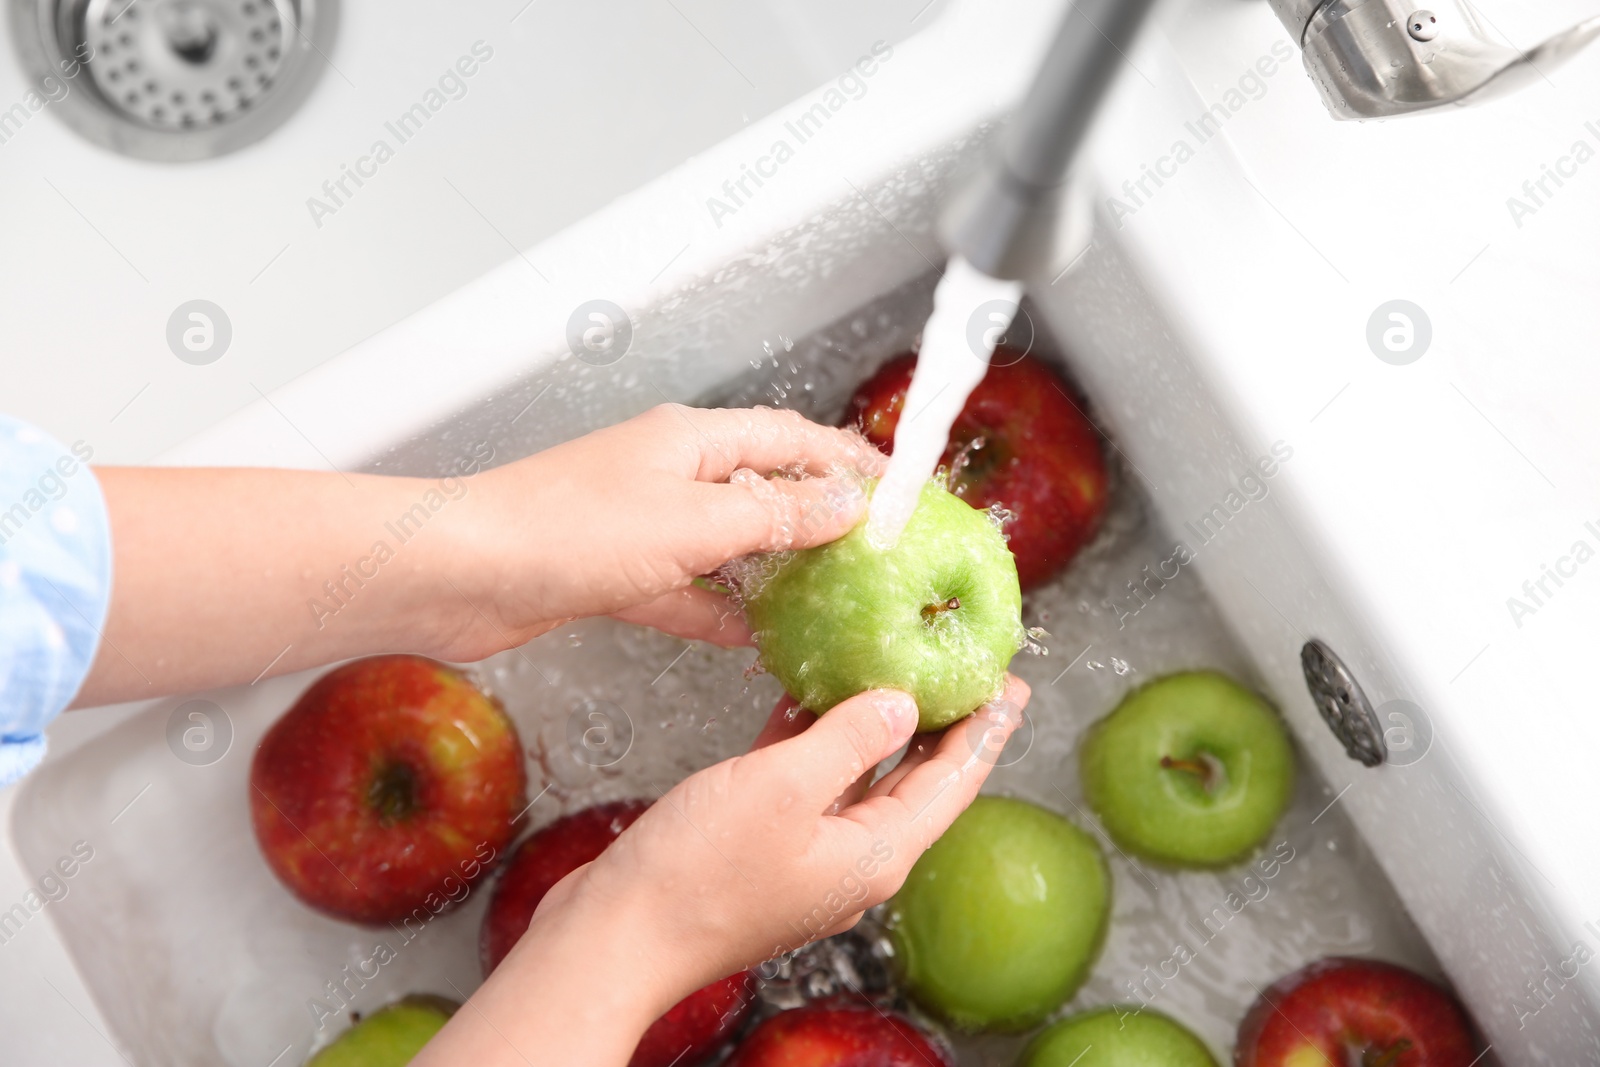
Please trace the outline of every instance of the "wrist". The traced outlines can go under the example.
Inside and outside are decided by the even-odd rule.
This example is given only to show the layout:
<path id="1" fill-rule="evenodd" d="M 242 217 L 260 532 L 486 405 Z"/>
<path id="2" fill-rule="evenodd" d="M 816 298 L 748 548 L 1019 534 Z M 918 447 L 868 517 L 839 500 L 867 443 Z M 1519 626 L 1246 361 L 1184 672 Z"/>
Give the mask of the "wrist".
<path id="1" fill-rule="evenodd" d="M 663 936 L 663 925 L 655 911 L 656 895 L 648 889 L 631 884 L 625 894 L 605 894 L 581 875 L 565 898 L 534 918 L 529 932 L 540 939 L 535 944 L 548 944 L 560 951 L 570 951 L 574 960 L 589 961 L 598 981 L 604 982 L 603 974 L 610 977 L 610 985 L 626 987 L 629 1008 L 626 1014 L 637 1016 L 641 1031 L 700 984 L 695 981 L 683 989 L 682 964 Z"/>
<path id="2" fill-rule="evenodd" d="M 424 539 L 417 538 L 419 562 L 414 574 L 418 597 L 426 601 L 432 654 L 449 661 L 475 661 L 524 643 L 559 624 L 562 618 L 544 618 L 536 606 L 552 562 L 539 528 L 528 521 L 541 507 L 535 502 L 537 479 L 510 477 L 506 467 L 464 477 L 414 481 L 413 498 L 437 488 L 445 500 Z"/>
<path id="3" fill-rule="evenodd" d="M 651 925 L 646 916 L 626 906 L 610 906 L 582 893 L 581 885 L 556 907 L 543 908 L 476 998 L 491 1005 L 499 1003 L 515 1006 L 510 1023 L 494 1020 L 521 1047 L 510 1026 L 548 1047 L 551 1033 L 560 1028 L 572 1037 L 572 1055 L 551 1057 L 549 1062 L 626 1063 L 646 1029 L 686 993 L 664 978 Z"/>
<path id="4" fill-rule="evenodd" d="M 343 592 L 349 603 L 340 610 L 360 619 L 361 626 L 349 628 L 367 648 L 353 650 L 357 654 L 369 651 L 411 651 L 448 658 L 442 654 L 462 628 L 467 605 L 451 588 L 458 572 L 459 523 L 451 521 L 468 493 L 464 480 L 370 476 L 359 481 L 365 497 L 355 524 L 372 539 L 346 569 L 356 589 Z"/>

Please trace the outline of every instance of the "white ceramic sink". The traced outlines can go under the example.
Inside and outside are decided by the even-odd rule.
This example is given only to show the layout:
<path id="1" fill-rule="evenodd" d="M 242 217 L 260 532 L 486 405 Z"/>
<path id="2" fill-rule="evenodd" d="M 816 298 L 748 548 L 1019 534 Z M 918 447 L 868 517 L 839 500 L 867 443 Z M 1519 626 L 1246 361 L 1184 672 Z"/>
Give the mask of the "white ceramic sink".
<path id="1" fill-rule="evenodd" d="M 127 159 L 86 143 L 45 108 L 20 122 L 0 124 L 0 319 L 6 323 L 7 410 L 69 440 L 84 438 L 103 462 L 142 462 L 500 263 L 517 247 L 527 248 L 841 72 L 875 40 L 898 41 L 937 17 L 942 0 L 880 0 L 876 3 L 700 0 L 573 3 L 508 0 L 442 6 L 414 0 L 346 0 L 330 65 L 295 118 L 266 140 L 220 160 L 176 166 Z M 218 363 L 196 368 L 174 359 L 164 340 L 167 316 L 193 298 L 216 302 L 233 322 L 232 348 Z M 476 46 L 491 55 L 404 144 L 388 128 Z M 0 111 L 25 98 L 28 86 L 8 40 L 0 47 Z M 343 204 L 323 189 L 360 163 L 380 139 L 394 152 L 360 188 L 345 179 Z M 551 281 L 562 282 L 562 263 L 539 262 Z M 683 244 L 678 242 L 647 270 L 654 276 Z M 312 198 L 336 208 L 331 216 L 310 208 Z"/>
<path id="2" fill-rule="evenodd" d="M 1170 7 L 1134 53 L 1089 154 L 1102 215 L 1093 247 L 1071 273 L 1032 280 L 1031 310 L 1117 448 L 1118 501 L 1107 537 L 1029 609 L 1049 619 L 1051 658 L 1018 661 L 1037 689 L 1034 748 L 993 783 L 1080 818 L 1070 755 L 1075 734 L 1136 681 L 1197 661 L 1239 672 L 1274 697 L 1296 733 L 1308 774 L 1281 834 L 1297 854 L 1285 877 L 1157 1001 L 1196 1026 L 1221 1056 L 1252 988 L 1322 952 L 1372 953 L 1449 975 L 1504 1064 L 1600 1061 L 1600 987 L 1586 961 L 1599 947 L 1600 847 L 1588 762 L 1600 739 L 1586 670 L 1600 612 L 1600 575 L 1579 567 L 1518 626 L 1506 602 L 1600 526 L 1600 443 L 1590 430 L 1600 378 L 1586 354 L 1600 337 L 1597 170 L 1582 171 L 1518 229 L 1504 201 L 1587 133 L 1585 103 L 1600 98 L 1600 62 L 1579 60 L 1543 85 L 1486 109 L 1376 126 L 1334 125 L 1294 62 L 1246 87 L 1224 126 L 1129 216 L 1106 201 L 1144 173 L 1283 36 L 1265 5 L 1204 0 Z M 520 245 L 549 283 L 518 256 L 169 452 L 166 462 L 258 463 L 432 473 L 484 441 L 507 460 L 660 402 L 763 398 L 827 415 L 866 367 L 910 340 L 939 262 L 931 221 L 948 186 L 982 155 L 988 123 L 1018 94 L 1059 10 L 1052 4 L 957 4 L 881 62 L 863 98 L 844 105 L 736 213 L 717 219 L 706 205 L 822 97 L 810 94 L 546 240 Z M 164 731 L 178 700 L 74 716 L 52 733 L 52 760 L 5 803 L 19 865 L 9 896 L 84 839 L 96 850 L 63 899 L 12 944 L 57 990 L 6 967 L 3 1031 L 28 1041 L 21 1062 L 114 1063 L 113 1043 L 140 1063 L 293 1063 L 319 1038 L 304 1004 L 328 973 L 367 954 L 369 933 L 306 916 L 271 879 L 248 837 L 244 785 L 250 745 L 310 678 L 296 675 L 213 695 L 235 730 L 229 754 L 204 768 L 175 761 Z M 542 818 L 600 797 L 632 795 L 736 749 L 753 734 L 772 683 L 741 677 L 748 655 L 695 650 L 656 635 L 586 623 L 489 664 L 551 788 Z M 1116 860 L 1117 930 L 1080 1004 L 1130 998 L 1126 983 L 1166 956 L 1174 916 L 1204 916 L 1240 874 L 1168 876 Z M 1346 758 L 1307 697 L 1298 651 L 1313 636 L 1335 648 L 1383 713 L 1408 702 L 1424 733 L 1393 734 L 1394 764 L 1369 770 Z M 1280 442 L 1293 456 L 1201 546 L 1193 566 L 1135 617 L 1123 619 L 1126 590 Z M 471 988 L 475 898 L 361 994 L 363 1009 L 410 988 Z M 599 696 L 629 709 L 638 755 L 603 774 L 563 759 L 564 721 L 578 700 Z M 574 360 L 564 339 L 572 310 L 597 297 L 627 308 L 636 330 L 627 358 L 606 368 Z M 1421 305 L 1432 319 L 1432 348 L 1406 367 L 1379 361 L 1364 336 L 1373 310 L 1396 297 Z M 976 1043 L 962 1062 L 1008 1064 L 1008 1046 Z"/>

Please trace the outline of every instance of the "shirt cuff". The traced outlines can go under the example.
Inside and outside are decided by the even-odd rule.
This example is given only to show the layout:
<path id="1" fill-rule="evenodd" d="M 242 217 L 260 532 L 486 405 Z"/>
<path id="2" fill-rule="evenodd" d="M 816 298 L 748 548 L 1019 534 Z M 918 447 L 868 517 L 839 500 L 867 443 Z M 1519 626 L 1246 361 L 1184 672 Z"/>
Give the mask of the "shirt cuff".
<path id="1" fill-rule="evenodd" d="M 68 448 L 27 424 L 0 415 L 0 787 L 9 784 L 37 766 L 45 752 L 44 727 L 70 704 L 87 675 L 98 647 L 109 604 L 112 577 L 109 520 L 99 485 L 88 465 L 94 449 L 81 439 Z"/>

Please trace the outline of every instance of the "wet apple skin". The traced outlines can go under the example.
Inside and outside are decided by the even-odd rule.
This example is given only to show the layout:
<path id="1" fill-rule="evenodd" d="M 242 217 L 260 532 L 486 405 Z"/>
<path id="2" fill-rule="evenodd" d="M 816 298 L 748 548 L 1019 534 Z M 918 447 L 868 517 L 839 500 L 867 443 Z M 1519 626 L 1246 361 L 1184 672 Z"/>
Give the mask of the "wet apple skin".
<path id="1" fill-rule="evenodd" d="M 766 558 L 743 582 L 744 607 L 765 667 L 803 707 L 819 714 L 863 691 L 888 687 L 909 692 L 919 707 L 919 730 L 939 730 L 973 711 L 1003 691 L 1009 662 L 1026 637 L 1021 620 L 1021 595 L 1013 556 L 991 518 L 930 481 L 897 544 L 881 550 L 870 542 L 865 520 L 842 538 L 827 545 Z"/>
<path id="2" fill-rule="evenodd" d="M 891 906 L 891 926 L 902 976 L 916 1002 L 956 1027 L 967 1030 L 1024 1030 L 1044 1020 L 1081 986 L 1103 942 L 1108 922 L 1111 891 L 1110 874 L 1099 846 L 1090 835 L 1061 816 L 1024 801 L 982 795 L 919 860 Z"/>

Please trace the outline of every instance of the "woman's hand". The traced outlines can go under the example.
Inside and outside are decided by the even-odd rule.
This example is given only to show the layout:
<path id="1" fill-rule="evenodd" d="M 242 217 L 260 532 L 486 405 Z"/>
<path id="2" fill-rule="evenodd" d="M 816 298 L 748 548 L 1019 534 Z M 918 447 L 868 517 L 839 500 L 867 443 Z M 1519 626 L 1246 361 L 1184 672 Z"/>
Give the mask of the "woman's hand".
<path id="1" fill-rule="evenodd" d="M 97 468 L 111 521 L 114 585 L 99 651 L 76 704 L 91 705 L 243 683 L 362 655 L 406 650 L 458 661 L 476 660 L 517 645 L 572 618 L 611 613 L 689 638 L 744 644 L 750 636 L 726 597 L 688 584 L 745 552 L 817 545 L 847 532 L 863 510 L 860 476 L 877 474 L 885 459 L 857 435 L 812 424 L 791 411 L 701 410 L 669 405 L 502 467 L 463 478 L 467 465 L 438 480 L 296 470 L 136 468 Z"/>
<path id="2" fill-rule="evenodd" d="M 896 893 L 917 859 L 973 800 L 1022 715 L 1030 690 L 1011 677 L 1001 697 L 940 734 L 913 736 L 919 713 L 908 694 L 885 690 L 864 693 L 837 706 L 819 719 L 781 702 L 749 754 L 704 769 L 668 791 L 596 860 L 569 875 L 545 896 L 525 936 L 415 1063 L 419 1065 L 557 1063 L 622 1067 L 647 1026 L 679 1000 L 703 985 L 854 925 L 864 911 Z M 910 741 L 907 753 L 893 770 L 873 783 L 877 765 Z"/>
<path id="3" fill-rule="evenodd" d="M 891 690 L 873 690 L 845 701 L 819 718 L 781 702 L 750 753 L 703 770 L 668 791 L 595 862 L 573 874 L 546 897 L 543 908 L 556 911 L 581 899 L 606 914 L 631 915 L 679 997 L 713 980 L 854 926 L 864 912 L 897 892 L 913 864 L 977 795 L 1006 740 L 1019 725 L 1031 691 L 1023 681 L 1011 676 L 1002 695 L 941 733 L 913 738 L 919 711 L 909 694 Z M 911 741 L 906 757 L 879 781 L 872 782 L 878 765 Z"/>
<path id="4" fill-rule="evenodd" d="M 476 477 L 462 507 L 449 517 L 463 555 L 454 581 L 470 603 L 445 658 L 471 660 L 522 642 L 573 618 L 608 614 L 689 638 L 729 645 L 749 644 L 750 634 L 725 595 L 691 585 L 694 579 L 745 553 L 809 547 L 836 539 L 855 525 L 866 505 L 861 478 L 879 474 L 886 459 L 856 433 L 819 426 L 793 412 L 768 409 L 699 409 L 667 405 Z"/>

